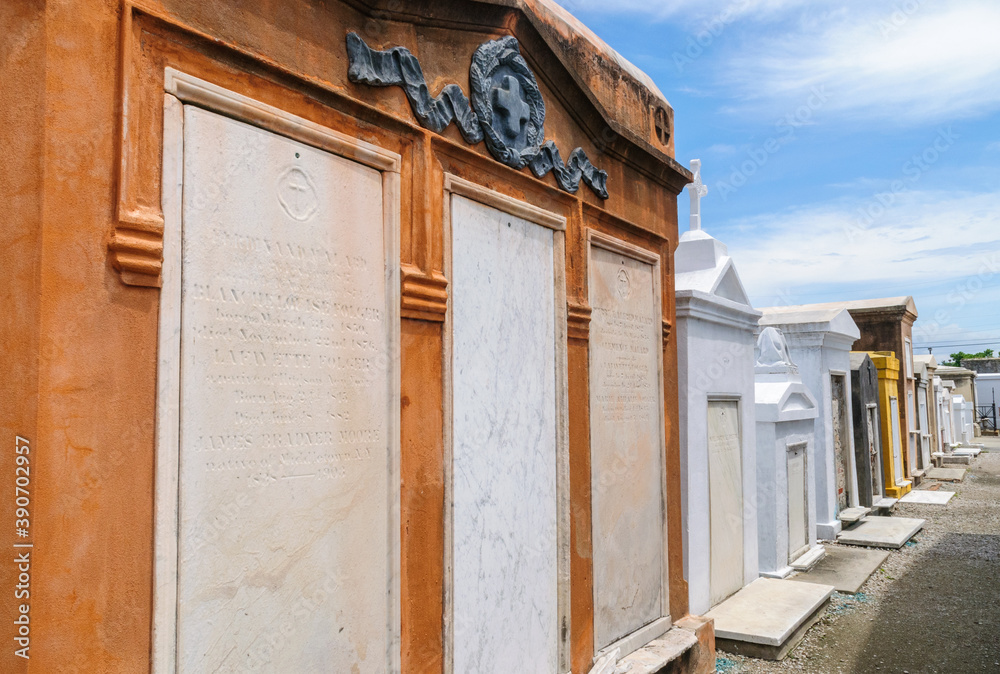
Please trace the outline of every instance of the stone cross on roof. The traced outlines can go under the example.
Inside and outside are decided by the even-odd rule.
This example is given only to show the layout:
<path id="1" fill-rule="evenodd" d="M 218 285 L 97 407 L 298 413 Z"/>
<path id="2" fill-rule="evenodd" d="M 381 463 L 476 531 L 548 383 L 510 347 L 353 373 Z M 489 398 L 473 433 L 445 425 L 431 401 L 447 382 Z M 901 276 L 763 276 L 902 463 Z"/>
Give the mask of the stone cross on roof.
<path id="1" fill-rule="evenodd" d="M 690 212 L 690 230 L 695 231 L 701 229 L 700 200 L 708 194 L 708 187 L 702 182 L 701 175 L 701 163 L 700 159 L 695 159 L 691 161 L 691 170 L 694 175 L 694 182 L 687 186 L 689 192 L 691 201 Z"/>

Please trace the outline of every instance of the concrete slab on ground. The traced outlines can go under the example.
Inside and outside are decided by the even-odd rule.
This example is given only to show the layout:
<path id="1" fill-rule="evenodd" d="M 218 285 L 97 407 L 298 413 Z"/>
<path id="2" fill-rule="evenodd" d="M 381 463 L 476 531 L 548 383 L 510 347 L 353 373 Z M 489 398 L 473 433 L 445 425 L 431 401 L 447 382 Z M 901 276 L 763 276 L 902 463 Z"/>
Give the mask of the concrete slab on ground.
<path id="1" fill-rule="evenodd" d="M 936 491 L 924 490 L 916 490 L 909 493 L 899 500 L 903 503 L 930 504 L 937 505 L 946 505 L 955 494 L 955 492 L 935 490 Z"/>
<path id="2" fill-rule="evenodd" d="M 842 532 L 838 537 L 838 543 L 858 546 L 899 549 L 915 534 L 923 527 L 926 521 L 921 519 L 894 517 L 885 517 L 869 516 L 856 526 Z"/>
<path id="3" fill-rule="evenodd" d="M 967 465 L 971 465 L 974 456 L 970 454 L 958 454 L 957 452 L 953 454 L 942 456 L 942 466 Z"/>
<path id="4" fill-rule="evenodd" d="M 779 661 L 800 641 L 809 627 L 817 621 L 834 590 L 834 586 L 767 578 L 759 578 L 708 612 L 704 617 L 715 619 L 716 647 L 735 653 Z"/>
<path id="5" fill-rule="evenodd" d="M 960 468 L 931 468 L 927 473 L 927 478 L 931 480 L 961 482 L 964 478 L 966 473 L 966 469 Z"/>
<path id="6" fill-rule="evenodd" d="M 794 581 L 833 586 L 838 592 L 853 594 L 857 593 L 868 578 L 882 565 L 889 555 L 889 551 L 827 545 L 825 557 L 809 572 L 798 574 L 788 579 Z"/>

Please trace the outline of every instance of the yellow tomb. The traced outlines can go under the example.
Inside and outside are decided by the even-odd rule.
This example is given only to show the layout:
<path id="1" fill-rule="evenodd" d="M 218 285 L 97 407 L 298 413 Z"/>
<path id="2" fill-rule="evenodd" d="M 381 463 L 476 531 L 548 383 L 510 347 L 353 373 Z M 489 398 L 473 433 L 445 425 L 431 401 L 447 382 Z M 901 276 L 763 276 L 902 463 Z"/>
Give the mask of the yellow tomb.
<path id="1" fill-rule="evenodd" d="M 886 497 L 900 498 L 911 490 L 912 482 L 904 478 L 903 447 L 900 432 L 898 386 L 900 363 L 893 352 L 888 351 L 868 352 L 878 374 L 878 390 L 883 470 Z"/>

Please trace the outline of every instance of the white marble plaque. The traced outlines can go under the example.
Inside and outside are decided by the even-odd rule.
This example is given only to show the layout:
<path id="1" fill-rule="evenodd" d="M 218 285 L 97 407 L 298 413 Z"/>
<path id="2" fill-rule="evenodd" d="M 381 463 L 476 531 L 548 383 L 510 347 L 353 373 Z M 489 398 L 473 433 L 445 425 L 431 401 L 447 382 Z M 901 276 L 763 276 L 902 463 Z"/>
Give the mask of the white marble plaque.
<path id="1" fill-rule="evenodd" d="M 452 196 L 453 541 L 453 673 L 497 673 L 550 674 L 558 670 L 557 485 L 557 406 L 555 329 L 554 242 L 553 231 L 460 196 Z"/>
<path id="2" fill-rule="evenodd" d="M 197 107 L 185 107 L 184 132 L 177 616 L 177 669 L 181 672 L 387 672 L 390 647 L 390 557 L 395 530 L 390 529 L 391 377 L 381 174 L 375 170 Z"/>
<path id="3" fill-rule="evenodd" d="M 708 401 L 708 437 L 710 496 L 710 595 L 712 606 L 716 605 L 741 589 L 744 584 L 744 511 L 741 431 L 739 417 L 739 403 L 735 401 Z"/>
<path id="4" fill-rule="evenodd" d="M 590 391 L 595 647 L 599 650 L 662 616 L 662 586 L 664 577 L 662 407 L 658 352 L 662 338 L 653 265 L 591 244 L 589 270 L 589 299 L 592 310 L 590 330 Z"/>
<path id="5" fill-rule="evenodd" d="M 806 444 L 802 443 L 789 448 L 787 458 L 788 502 L 788 520 L 789 562 L 793 561 L 807 550 L 809 546 L 806 458 Z"/>

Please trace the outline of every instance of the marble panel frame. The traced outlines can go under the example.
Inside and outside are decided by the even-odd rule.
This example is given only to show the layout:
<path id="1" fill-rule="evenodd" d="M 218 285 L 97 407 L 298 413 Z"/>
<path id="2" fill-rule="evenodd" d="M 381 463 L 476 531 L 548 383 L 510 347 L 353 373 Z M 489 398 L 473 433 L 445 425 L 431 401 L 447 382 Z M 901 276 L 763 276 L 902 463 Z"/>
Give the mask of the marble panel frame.
<path id="1" fill-rule="evenodd" d="M 401 551 L 400 528 L 400 269 L 401 157 L 396 153 L 336 131 L 167 66 L 164 77 L 162 203 L 164 222 L 164 241 L 158 336 L 154 496 L 154 543 L 151 669 L 154 674 L 171 674 L 176 671 L 178 548 L 178 477 L 180 414 L 181 274 L 181 240 L 184 135 L 183 128 L 183 105 L 196 106 L 311 146 L 379 171 L 382 176 L 386 287 L 387 344 L 393 356 L 388 360 L 387 441 L 389 516 L 387 597 L 388 609 L 386 668 L 388 672 L 400 672 L 401 619 L 400 586 Z"/>
<path id="2" fill-rule="evenodd" d="M 637 650 L 667 632 L 672 626 L 669 603 L 669 573 L 667 480 L 666 469 L 666 421 L 663 384 L 664 380 L 663 349 L 661 344 L 657 351 L 657 380 L 659 384 L 658 425 L 660 432 L 662 540 L 663 548 L 663 560 L 661 592 L 661 617 L 605 647 L 599 648 L 595 638 L 594 649 L 595 660 L 619 647 L 623 657 Z M 598 248 L 630 258 L 653 267 L 654 320 L 656 325 L 663 325 L 661 255 L 588 227 L 586 234 L 587 248 L 587 267 L 588 279 L 593 249 Z M 598 589 L 595 581 L 593 585 L 593 600 L 596 607 Z M 592 527 L 597 512 L 592 503 L 591 514 Z M 598 612 L 594 611 L 594 633 L 597 634 L 596 623 Z M 592 345 L 588 344 L 588 362 Z M 589 450 L 593 454 L 593 445 Z"/>
<path id="3" fill-rule="evenodd" d="M 459 196 L 553 230 L 554 316 L 555 333 L 557 465 L 556 477 L 557 561 L 557 595 L 559 624 L 558 671 L 562 674 L 571 674 L 570 620 L 571 616 L 571 542 L 569 423 L 568 340 L 566 276 L 566 239 L 567 218 L 450 173 L 444 175 L 443 224 L 445 278 L 452 278 L 452 196 Z M 461 674 L 454 671 L 455 620 L 454 613 L 454 430 L 453 422 L 454 405 L 452 293 L 448 293 L 443 345 L 444 423 L 445 526 L 444 533 L 444 674 Z"/>

